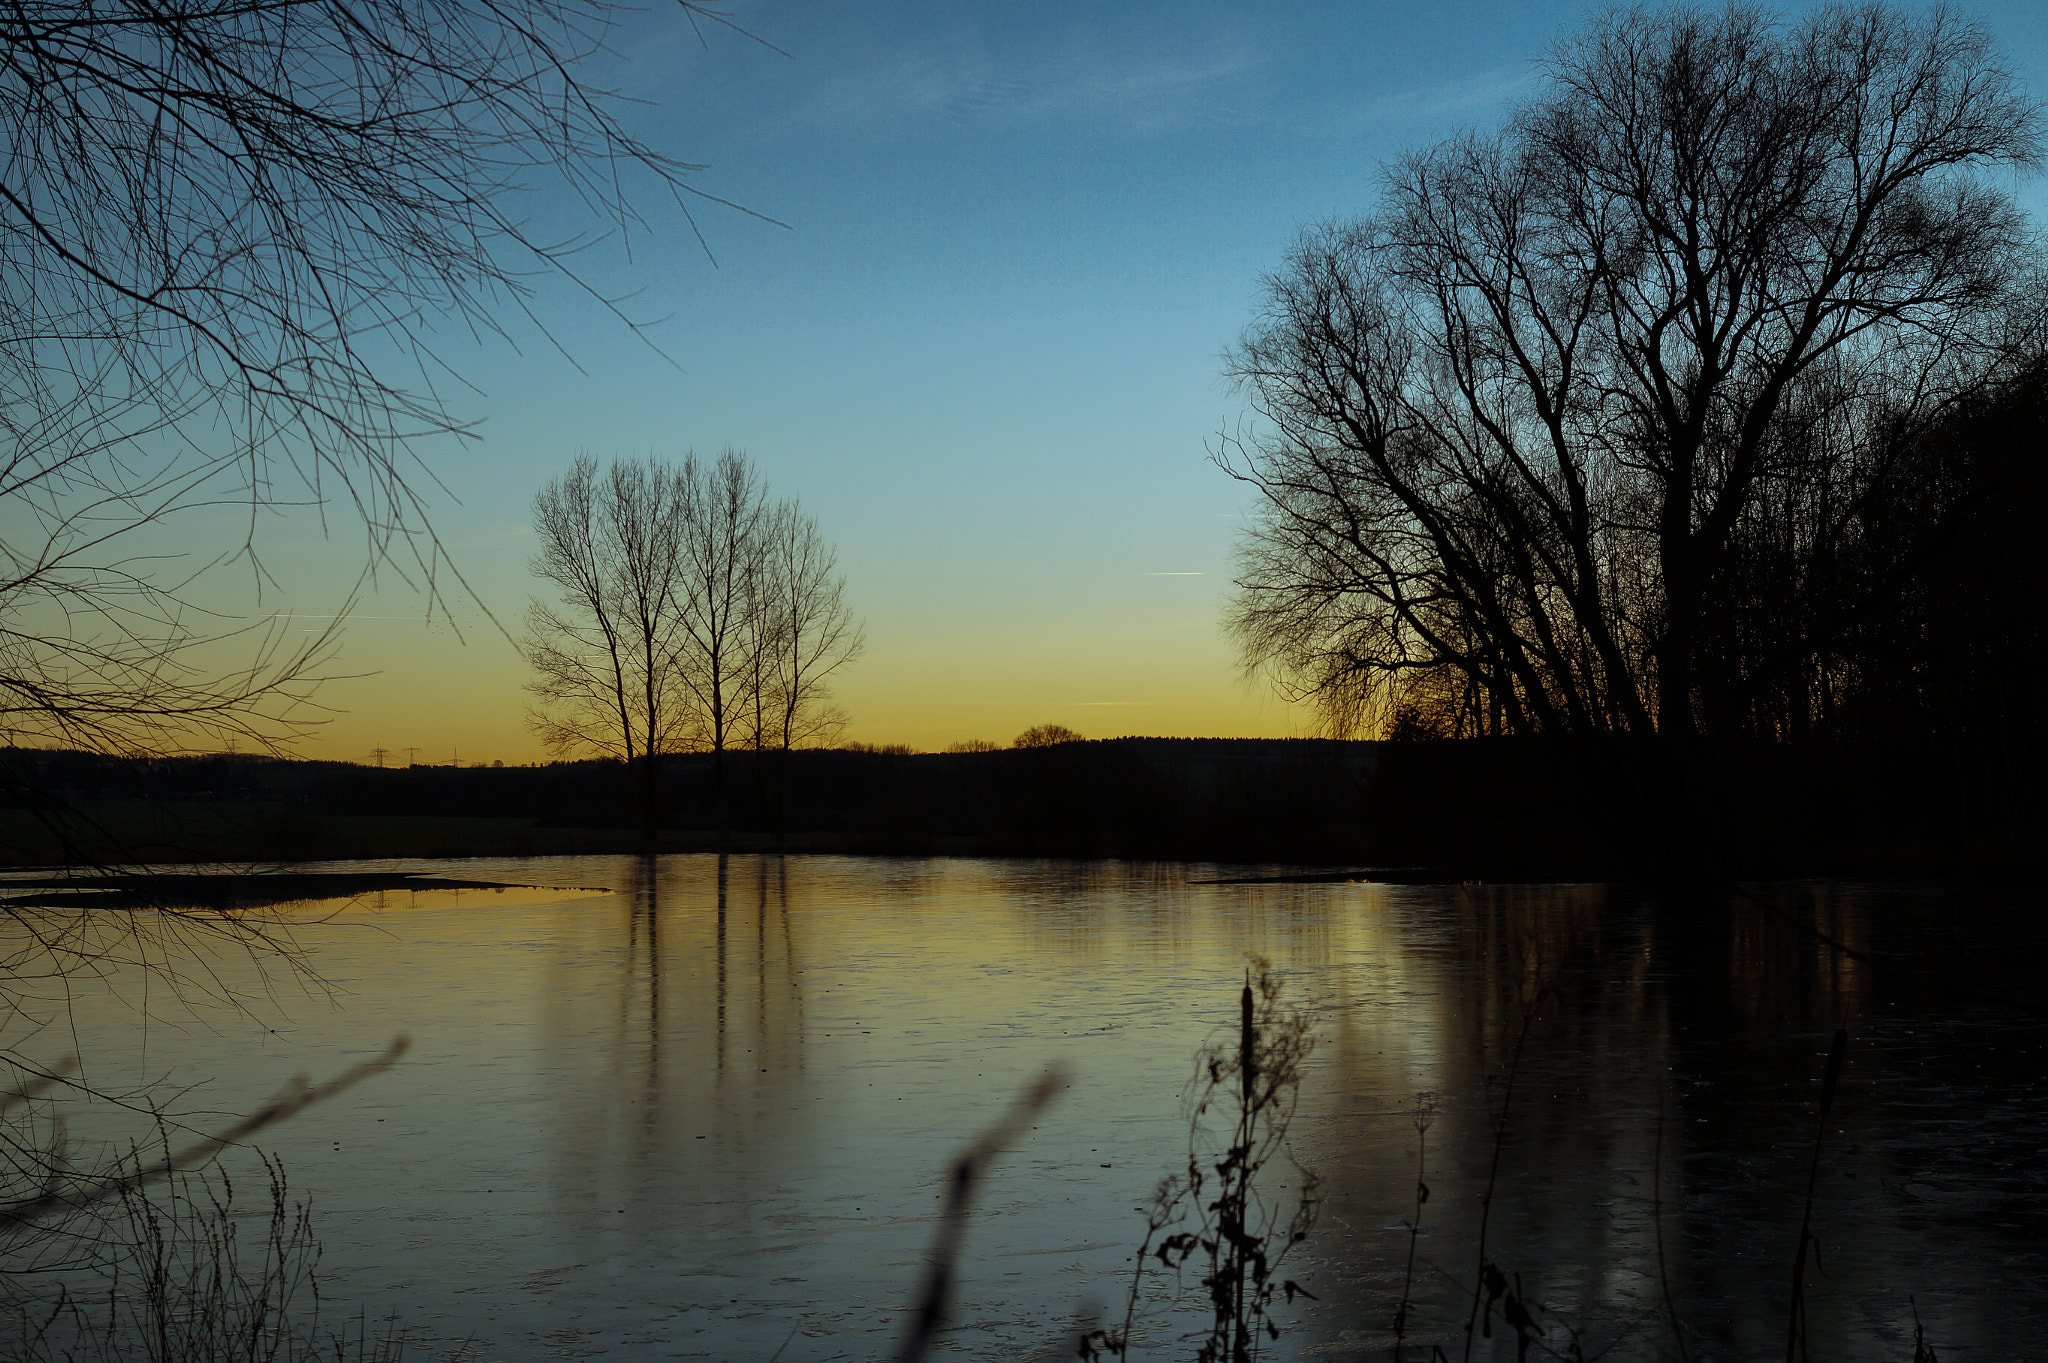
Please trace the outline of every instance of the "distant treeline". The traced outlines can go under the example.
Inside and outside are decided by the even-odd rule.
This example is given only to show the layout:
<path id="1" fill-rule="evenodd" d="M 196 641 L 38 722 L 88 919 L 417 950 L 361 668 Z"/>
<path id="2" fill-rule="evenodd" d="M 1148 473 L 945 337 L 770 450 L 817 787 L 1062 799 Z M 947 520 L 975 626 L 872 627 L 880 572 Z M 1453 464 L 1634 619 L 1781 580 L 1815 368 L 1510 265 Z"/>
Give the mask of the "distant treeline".
<path id="1" fill-rule="evenodd" d="M 662 847 L 776 848 L 884 853 L 1152 858 L 1396 868 L 1421 877 L 1499 879 L 1910 873 L 2005 875 L 2022 869 L 2042 811 L 2032 767 L 2000 745 L 1873 745 L 1857 748 L 1755 744 L 1698 767 L 1691 802 L 1701 818 L 1689 865 L 1672 864 L 1654 793 L 1636 786 L 1638 766 L 1619 751 L 1551 737 L 1365 742 L 1127 738 L 985 752 L 929 754 L 844 750 L 728 754 L 722 810 L 707 754 L 664 759 Z M 17 749 L 0 757 L 79 816 L 151 801 L 168 808 L 234 810 L 246 837 L 212 855 L 299 860 L 341 855 L 627 850 L 638 845 L 632 787 L 618 761 L 561 762 L 527 767 L 375 766 L 223 756 L 158 762 Z M 409 824 L 450 826 L 470 820 L 438 842 L 377 844 Z M 4 849 L 14 862 L 51 856 Z"/>

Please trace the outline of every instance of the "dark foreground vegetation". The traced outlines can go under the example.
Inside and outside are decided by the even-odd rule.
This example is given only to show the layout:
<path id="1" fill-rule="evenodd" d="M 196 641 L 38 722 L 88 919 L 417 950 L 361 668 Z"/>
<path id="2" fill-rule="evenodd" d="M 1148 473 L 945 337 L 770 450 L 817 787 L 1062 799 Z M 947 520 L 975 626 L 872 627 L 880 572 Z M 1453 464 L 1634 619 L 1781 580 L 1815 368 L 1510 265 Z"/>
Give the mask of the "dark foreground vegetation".
<path id="1" fill-rule="evenodd" d="M 975 753 L 918 754 L 840 750 L 727 754 L 722 799 L 708 754 L 665 759 L 660 848 L 1150 858 L 1334 864 L 1426 878 L 1502 880 L 1853 873 L 1999 877 L 2020 873 L 2043 809 L 2026 746 L 1919 740 L 1802 746 L 1759 742 L 1724 749 L 1692 766 L 1680 790 L 1620 747 L 1550 737 L 1389 741 L 1117 739 Z M 642 850 L 633 784 L 615 760 L 494 768 L 380 767 L 229 756 L 149 762 L 67 752 L 14 750 L 3 760 L 37 792 L 0 809 L 0 856 L 14 866 L 85 862 L 299 861 L 361 857 L 568 854 Z M 1695 811 L 1682 839 L 1671 836 L 1671 801 Z"/>

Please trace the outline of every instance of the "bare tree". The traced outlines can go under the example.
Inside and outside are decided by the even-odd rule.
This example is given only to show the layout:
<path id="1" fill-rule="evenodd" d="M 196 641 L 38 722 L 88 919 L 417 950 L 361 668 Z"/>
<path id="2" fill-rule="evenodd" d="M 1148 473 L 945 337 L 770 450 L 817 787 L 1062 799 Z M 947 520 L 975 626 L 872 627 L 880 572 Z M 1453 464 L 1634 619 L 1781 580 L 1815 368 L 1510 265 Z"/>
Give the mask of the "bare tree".
<path id="1" fill-rule="evenodd" d="M 682 584 L 688 476 L 654 461 L 614 462 L 601 474 L 594 458 L 582 454 L 565 476 L 546 485 L 534 499 L 535 530 L 541 544 L 531 570 L 558 589 L 558 604 L 535 601 L 529 609 L 525 653 L 537 676 L 527 686 L 538 702 L 528 721 L 549 751 L 559 754 L 587 751 L 620 759 L 636 773 L 636 806 L 643 837 L 655 837 L 658 809 L 658 757 L 685 747 L 695 719 L 686 702 L 681 659 L 684 637 L 676 604 Z"/>
<path id="2" fill-rule="evenodd" d="M 608 0 L 288 0 L 275 4 L 56 6 L 0 0 L 0 404 L 0 510 L 10 527 L 0 565 L 0 717 L 10 739 L 147 751 L 233 737 L 273 746 L 292 735 L 329 649 L 325 640 L 292 648 L 260 629 L 241 643 L 251 662 L 216 670 L 240 626 L 197 610 L 189 585 L 206 568 L 240 558 L 260 585 L 256 513 L 279 504 L 340 504 L 363 528 L 368 563 L 399 572 L 434 593 L 445 568 L 411 460 L 420 438 L 464 435 L 470 425 L 441 400 L 447 369 L 432 332 L 450 321 L 458 334 L 496 330 L 506 305 L 522 312 L 537 273 L 567 272 L 584 239 L 535 237 L 513 205 L 524 190 L 563 187 L 617 233 L 639 224 L 626 195 L 634 183 L 686 198 L 690 169 L 629 134 L 615 97 L 584 82 L 581 63 L 601 50 L 614 20 Z M 175 514 L 226 505 L 245 509 L 244 533 L 215 552 L 181 557 Z M 724 20 L 696 0 L 678 0 L 691 19 Z"/>
<path id="3" fill-rule="evenodd" d="M 163 542 L 181 529 L 177 519 L 218 505 L 208 464 L 135 463 L 130 438 L 82 402 L 52 410 L 0 397 L 0 512 L 8 528 L 0 540 L 0 747 L 58 746 L 101 752 L 163 751 L 188 746 L 273 748 L 321 716 L 310 697 L 331 658 L 334 630 L 295 639 L 279 620 L 245 624 L 194 604 L 188 587 L 225 555 L 183 553 Z"/>
<path id="4" fill-rule="evenodd" d="M 762 589 L 766 527 L 772 513 L 762 481 L 744 455 L 729 449 L 708 465 L 689 455 L 679 476 L 685 489 L 678 586 L 672 602 L 678 629 L 678 675 L 701 729 L 700 742 L 713 754 L 714 796 L 722 829 L 725 817 L 725 752 L 744 741 L 745 724 L 763 678 L 763 632 L 755 626 L 768 595 Z"/>
<path id="5" fill-rule="evenodd" d="M 2034 240 L 2011 196 L 1982 173 L 2035 164 L 2040 118 L 1981 29 L 1941 9 L 1916 18 L 1879 6 L 1825 5 L 1793 20 L 1743 6 L 1613 10 L 1561 42 L 1544 62 L 1545 88 L 1497 133 L 1456 137 L 1389 166 L 1375 215 L 1305 231 L 1229 363 L 1267 422 L 1218 458 L 1264 494 L 1230 621 L 1248 660 L 1324 706 L 1334 728 L 1384 720 L 1398 701 L 1420 697 L 1462 731 L 1692 735 L 1717 724 L 1717 694 L 1739 692 L 1758 668 L 1802 666 L 1827 640 L 1795 631 L 1770 659 L 1716 659 L 1717 616 L 1745 543 L 1768 538 L 1812 565 L 1889 473 L 1903 439 L 2014 368 L 2029 337 Z"/>
<path id="6" fill-rule="evenodd" d="M 763 602 L 757 629 L 768 662 L 763 678 L 765 728 L 758 729 L 757 744 L 787 752 L 797 746 L 827 745 L 848 723 L 844 710 L 830 703 L 829 678 L 861 656 L 865 648 L 864 632 L 845 599 L 845 578 L 837 573 L 836 551 L 822 536 L 815 520 L 793 500 L 776 505 L 764 526 L 761 580 Z"/>

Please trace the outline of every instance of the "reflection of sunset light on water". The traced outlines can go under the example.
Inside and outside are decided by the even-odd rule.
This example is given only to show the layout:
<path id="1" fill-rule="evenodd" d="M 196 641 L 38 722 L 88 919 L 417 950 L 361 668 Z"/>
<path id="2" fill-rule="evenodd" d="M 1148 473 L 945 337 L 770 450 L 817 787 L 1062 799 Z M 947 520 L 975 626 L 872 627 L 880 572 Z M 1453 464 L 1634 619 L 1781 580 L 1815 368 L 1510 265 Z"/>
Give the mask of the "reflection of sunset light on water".
<path id="1" fill-rule="evenodd" d="M 1133 1210 L 1186 1152 L 1185 1090 L 1195 1049 L 1229 1025 L 1247 956 L 1270 959 L 1320 1032 L 1294 1128 L 1296 1154 L 1323 1175 L 1327 1206 L 1303 1274 L 1323 1297 L 1282 1353 L 1314 1341 L 1356 1353 L 1378 1345 L 1413 1194 L 1416 1096 L 1436 1094 L 1424 1253 L 1428 1304 L 1449 1311 L 1494 1138 L 1488 1103 L 1536 997 L 1492 1228 L 1494 1251 L 1582 1322 L 1643 1310 L 1655 1278 L 1652 1169 L 1664 1167 L 1661 1213 L 1672 1272 L 1701 1290 L 1763 1294 L 1780 1273 L 1771 1238 L 1800 1135 L 1815 1032 L 1870 1014 L 1858 1064 L 1880 1066 L 1884 1022 L 1865 963 L 1816 944 L 1816 931 L 1867 956 L 1873 930 L 1859 898 L 1803 886 L 1714 915 L 1661 908 L 1596 887 L 1447 888 L 1372 884 L 1195 884 L 1210 868 L 1142 864 L 698 856 L 464 863 L 463 877 L 610 887 L 614 894 L 527 889 L 396 892 L 294 911 L 314 987 L 299 991 L 274 964 L 266 995 L 247 960 L 225 953 L 210 966 L 254 1002 L 242 1019 L 152 996 L 153 1023 L 137 1027 L 137 982 L 117 980 L 120 1007 L 77 1000 L 76 1042 L 100 1083 L 203 1083 L 183 1105 L 212 1113 L 246 1110 L 292 1072 L 335 1073 L 404 1031 L 414 1050 L 395 1070 L 268 1138 L 319 1215 L 330 1292 L 489 1342 L 489 1358 L 541 1359 L 572 1335 L 581 1348 L 665 1341 L 766 1357 L 796 1328 L 789 1360 L 884 1351 L 913 1278 L 946 1158 L 1048 1062 L 1064 1064 L 1072 1085 L 994 1174 L 969 1241 L 961 1342 L 992 1357 L 1052 1341 L 1081 1300 L 1113 1301 L 1142 1222 Z M 1859 1229 L 1829 1260 L 1855 1280 L 1857 1247 L 1897 1234 L 1873 1177 L 1829 1205 Z M 1883 1281 L 1939 1309 L 1958 1281 L 1923 1226 L 1930 1259 Z M 1855 1088 L 1844 1125 L 1870 1128 L 1865 1152 L 1907 1141 Z M 1850 1291 L 1820 1308 L 1856 1320 L 1868 1297 Z M 87 1138 L 121 1128 L 81 1113 Z M 53 1028 L 27 1047 L 73 1046 Z"/>

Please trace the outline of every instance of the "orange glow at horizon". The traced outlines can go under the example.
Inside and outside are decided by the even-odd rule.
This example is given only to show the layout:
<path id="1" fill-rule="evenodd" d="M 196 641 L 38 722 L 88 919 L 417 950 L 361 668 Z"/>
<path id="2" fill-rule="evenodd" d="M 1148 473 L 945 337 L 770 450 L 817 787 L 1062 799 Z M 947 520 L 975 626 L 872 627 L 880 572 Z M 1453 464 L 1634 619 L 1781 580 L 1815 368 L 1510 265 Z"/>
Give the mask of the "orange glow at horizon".
<path id="1" fill-rule="evenodd" d="M 1049 640 L 1020 629 L 1007 639 L 984 637 L 958 649 L 927 637 L 877 641 L 834 684 L 834 700 L 851 715 L 841 742 L 907 745 L 918 751 L 940 751 L 953 743 L 977 739 L 1004 745 L 1032 724 L 1060 723 L 1088 737 L 1286 737 L 1307 734 L 1313 720 L 1306 710 L 1280 702 L 1263 684 L 1245 682 L 1225 642 L 1213 630 L 1162 630 L 1148 640 L 1141 624 L 1118 650 L 1078 645 L 1068 636 L 1069 653 L 1052 652 Z M 297 757 L 367 763 L 382 748 L 386 765 L 504 762 L 515 765 L 552 760 L 524 722 L 526 667 L 508 641 L 495 631 L 469 629 L 465 637 L 413 620 L 360 619 L 350 622 L 333 676 L 314 696 L 328 717 L 288 750 Z"/>

